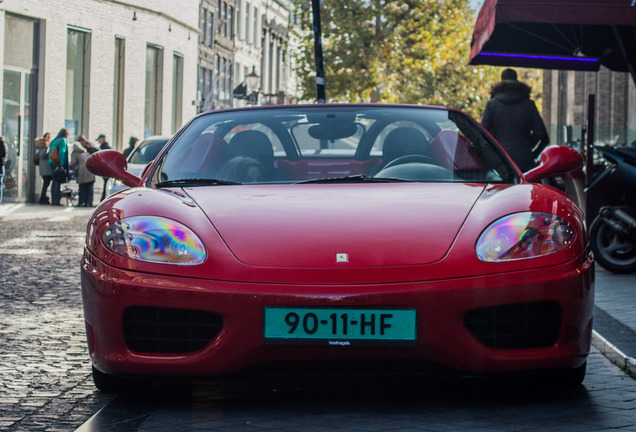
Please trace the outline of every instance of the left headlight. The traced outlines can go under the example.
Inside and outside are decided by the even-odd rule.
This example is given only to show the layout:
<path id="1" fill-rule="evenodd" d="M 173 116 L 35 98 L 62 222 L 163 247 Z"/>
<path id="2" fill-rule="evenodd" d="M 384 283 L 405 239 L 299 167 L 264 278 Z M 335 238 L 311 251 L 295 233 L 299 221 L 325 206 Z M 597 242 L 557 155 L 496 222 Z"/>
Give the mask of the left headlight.
<path id="1" fill-rule="evenodd" d="M 490 262 L 533 258 L 557 252 L 566 249 L 574 242 L 576 235 L 573 228 L 567 221 L 560 217 L 552 214 L 539 212 L 523 212 L 506 216 L 492 223 L 480 236 L 476 246 L 476 253 L 480 260 Z"/>
<path id="2" fill-rule="evenodd" d="M 123 219 L 109 226 L 102 236 L 102 242 L 107 249 L 118 255 L 133 259 L 147 262 L 183 265 L 196 265 L 202 263 L 206 257 L 205 246 L 194 232 L 182 224 L 170 219 L 152 216 L 136 216 Z"/>

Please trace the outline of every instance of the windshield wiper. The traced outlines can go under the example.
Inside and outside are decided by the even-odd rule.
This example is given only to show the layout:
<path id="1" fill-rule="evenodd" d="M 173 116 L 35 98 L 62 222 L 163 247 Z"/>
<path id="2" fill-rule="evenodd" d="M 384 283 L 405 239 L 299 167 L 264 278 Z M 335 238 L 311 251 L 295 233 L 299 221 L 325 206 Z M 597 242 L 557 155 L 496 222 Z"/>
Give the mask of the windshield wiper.
<path id="1" fill-rule="evenodd" d="M 351 175 L 349 176 L 338 177 L 314 179 L 296 182 L 296 184 L 326 183 L 375 183 L 404 182 L 409 182 L 409 180 L 394 178 L 370 177 L 363 175 Z"/>
<path id="2" fill-rule="evenodd" d="M 170 187 L 197 186 L 224 185 L 240 185 L 241 183 L 234 182 L 217 179 L 203 178 L 188 178 L 186 179 L 176 179 L 163 181 L 156 184 L 157 187 Z"/>

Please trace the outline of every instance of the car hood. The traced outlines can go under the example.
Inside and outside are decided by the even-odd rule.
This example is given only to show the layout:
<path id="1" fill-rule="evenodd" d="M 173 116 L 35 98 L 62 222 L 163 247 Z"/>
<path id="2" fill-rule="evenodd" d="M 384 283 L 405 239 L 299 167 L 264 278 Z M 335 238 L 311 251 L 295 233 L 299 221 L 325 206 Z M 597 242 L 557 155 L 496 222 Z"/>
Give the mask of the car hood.
<path id="1" fill-rule="evenodd" d="M 254 266 L 319 268 L 395 266 L 428 264 L 441 260 L 449 250 L 471 209 L 483 190 L 483 186 L 459 184 L 375 184 L 224 186 L 184 189 L 205 213 L 235 257 L 245 264 Z"/>

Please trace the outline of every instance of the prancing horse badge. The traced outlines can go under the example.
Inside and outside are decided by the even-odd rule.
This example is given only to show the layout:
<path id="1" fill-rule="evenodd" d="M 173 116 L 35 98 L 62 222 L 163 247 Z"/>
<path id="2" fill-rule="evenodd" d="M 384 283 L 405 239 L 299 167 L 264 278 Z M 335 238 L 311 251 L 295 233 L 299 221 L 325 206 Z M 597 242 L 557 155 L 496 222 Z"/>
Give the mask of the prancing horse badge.
<path id="1" fill-rule="evenodd" d="M 347 253 L 337 253 L 336 256 L 336 262 L 339 263 L 345 263 L 349 261 Z"/>

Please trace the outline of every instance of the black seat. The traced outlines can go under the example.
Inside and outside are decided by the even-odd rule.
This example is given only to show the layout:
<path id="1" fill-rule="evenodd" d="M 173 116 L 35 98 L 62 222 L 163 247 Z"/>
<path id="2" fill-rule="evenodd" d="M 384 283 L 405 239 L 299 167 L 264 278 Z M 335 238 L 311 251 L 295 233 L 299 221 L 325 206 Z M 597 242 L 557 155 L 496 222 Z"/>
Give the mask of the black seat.
<path id="1" fill-rule="evenodd" d="M 229 145 L 230 159 L 237 156 L 247 157 L 258 161 L 261 166 L 263 180 L 285 180 L 284 176 L 274 165 L 274 153 L 272 144 L 266 134 L 262 132 L 254 130 L 240 131 L 230 139 Z"/>
<path id="2" fill-rule="evenodd" d="M 387 133 L 383 146 L 383 163 L 385 165 L 394 160 L 404 156 L 413 155 L 419 155 L 428 156 L 428 142 L 424 134 L 416 128 L 410 127 L 399 127 Z"/>

